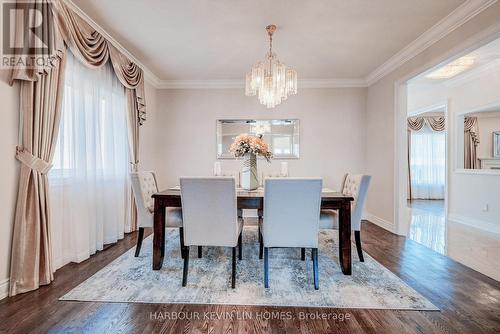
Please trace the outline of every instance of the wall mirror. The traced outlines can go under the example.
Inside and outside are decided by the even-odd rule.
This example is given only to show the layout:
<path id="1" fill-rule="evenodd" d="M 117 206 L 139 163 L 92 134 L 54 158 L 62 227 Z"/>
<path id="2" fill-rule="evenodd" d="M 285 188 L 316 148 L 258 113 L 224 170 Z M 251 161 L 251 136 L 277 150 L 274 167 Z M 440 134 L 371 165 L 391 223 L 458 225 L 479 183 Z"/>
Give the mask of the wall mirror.
<path id="1" fill-rule="evenodd" d="M 234 159 L 234 157 L 229 151 L 230 146 L 237 135 L 244 133 L 256 135 L 262 134 L 263 138 L 269 145 L 275 159 L 299 159 L 299 119 L 293 119 L 257 120 L 244 119 L 236 120 L 217 120 L 217 158 L 222 159 Z"/>
<path id="2" fill-rule="evenodd" d="M 486 108 L 482 110 L 468 113 L 458 116 L 457 124 L 458 146 L 457 154 L 458 161 L 457 163 L 458 167 L 468 170 L 500 170 L 500 104 L 496 107 Z"/>

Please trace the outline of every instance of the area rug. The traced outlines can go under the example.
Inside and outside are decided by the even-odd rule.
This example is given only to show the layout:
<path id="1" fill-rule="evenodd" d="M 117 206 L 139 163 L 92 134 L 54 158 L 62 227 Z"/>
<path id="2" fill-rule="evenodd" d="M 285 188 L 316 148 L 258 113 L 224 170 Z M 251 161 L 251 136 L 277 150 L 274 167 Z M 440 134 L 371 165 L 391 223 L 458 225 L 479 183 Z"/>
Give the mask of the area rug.
<path id="1" fill-rule="evenodd" d="M 135 258 L 133 248 L 124 254 L 65 295 L 59 300 L 141 303 L 177 303 L 318 307 L 417 310 L 439 310 L 433 304 L 372 258 L 365 252 L 365 263 L 359 261 L 353 244 L 353 264 L 351 276 L 343 275 L 339 266 L 338 253 L 337 231 L 325 230 L 320 233 L 319 264 L 319 275 L 320 289 L 314 291 L 312 265 L 309 252 L 306 253 L 306 261 L 300 260 L 300 249 L 270 249 L 270 287 L 265 289 L 263 283 L 263 260 L 258 259 L 258 245 L 257 228 L 252 226 L 243 230 L 243 259 L 237 263 L 237 277 L 235 290 L 230 288 L 231 265 L 231 252 L 230 248 L 204 247 L 202 259 L 197 258 L 197 250 L 193 247 L 190 256 L 188 283 L 186 287 L 181 286 L 183 262 L 180 255 L 177 229 L 168 229 L 165 259 L 161 271 L 152 271 L 152 236 L 144 240 L 140 256 Z"/>

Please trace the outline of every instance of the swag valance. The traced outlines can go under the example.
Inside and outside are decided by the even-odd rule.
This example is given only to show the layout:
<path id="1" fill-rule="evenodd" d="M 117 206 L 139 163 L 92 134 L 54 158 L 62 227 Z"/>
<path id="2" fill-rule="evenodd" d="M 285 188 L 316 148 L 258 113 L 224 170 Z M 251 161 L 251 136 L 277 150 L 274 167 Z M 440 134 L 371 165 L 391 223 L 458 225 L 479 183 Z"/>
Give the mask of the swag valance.
<path id="1" fill-rule="evenodd" d="M 116 75 L 127 91 L 134 103 L 134 108 L 137 112 L 137 121 L 141 126 L 146 119 L 146 109 L 144 83 L 144 74 L 143 70 L 115 47 L 109 41 L 69 7 L 63 0 L 40 0 L 27 2 L 18 2 L 17 7 L 25 12 L 33 8 L 43 14 L 42 25 L 40 29 L 43 42 L 48 45 L 48 50 L 44 51 L 46 58 L 53 59 L 43 64 L 36 64 L 32 67 L 20 67 L 13 70 L 11 78 L 11 83 L 15 80 L 37 81 L 39 76 L 43 73 L 47 73 L 50 67 L 56 66 L 58 58 L 64 58 L 67 46 L 79 60 L 87 66 L 96 68 L 104 65 L 110 60 Z M 16 45 L 25 45 L 24 49 L 16 55 L 16 57 L 31 56 L 38 56 L 40 51 L 36 55 L 30 45 L 30 41 L 27 40 L 27 34 L 16 34 L 16 38 L 24 36 L 25 42 L 16 41 Z M 16 30 L 22 31 L 24 22 L 20 21 L 16 23 Z"/>
<path id="2" fill-rule="evenodd" d="M 431 117 L 427 116 L 425 117 L 411 117 L 407 119 L 408 130 L 417 131 L 421 130 L 425 125 L 429 126 L 432 130 L 437 131 L 445 131 L 445 118 L 441 116 L 435 117 Z"/>
<path id="3" fill-rule="evenodd" d="M 58 136 L 64 81 L 67 47 L 84 64 L 92 68 L 98 68 L 110 61 L 116 75 L 126 89 L 129 151 L 131 170 L 137 170 L 139 151 L 139 126 L 146 120 L 146 109 L 143 70 L 115 47 L 62 0 L 32 0 L 28 2 L 18 1 L 16 5 L 20 13 L 24 13 L 24 18 L 15 22 L 15 45 L 24 47 L 16 49 L 15 64 L 23 63 L 28 59 L 46 60 L 34 62 L 34 66 L 13 68 L 11 75 L 11 84 L 15 81 L 20 82 L 20 112 L 22 116 L 20 124 L 20 143 L 15 157 L 21 162 L 12 242 L 9 295 L 14 295 L 36 289 L 41 285 L 49 284 L 53 279 L 53 268 L 51 254 L 50 230 L 51 226 L 48 179 L 47 174 L 51 167 Z M 134 230 L 136 225 L 135 205 L 132 206 L 130 231 Z M 33 34 L 30 27 L 36 27 Z"/>
<path id="4" fill-rule="evenodd" d="M 469 132 L 471 137 L 472 142 L 477 146 L 479 144 L 480 140 L 479 135 L 478 122 L 477 117 L 465 117 L 464 120 L 464 131 L 465 133 Z"/>

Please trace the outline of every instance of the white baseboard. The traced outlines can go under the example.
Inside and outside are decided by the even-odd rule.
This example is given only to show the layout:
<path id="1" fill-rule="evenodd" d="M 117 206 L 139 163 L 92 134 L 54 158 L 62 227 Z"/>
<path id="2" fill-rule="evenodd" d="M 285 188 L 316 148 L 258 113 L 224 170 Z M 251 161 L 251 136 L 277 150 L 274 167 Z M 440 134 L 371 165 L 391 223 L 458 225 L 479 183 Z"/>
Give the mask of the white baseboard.
<path id="1" fill-rule="evenodd" d="M 500 224 L 495 224 L 493 223 L 464 216 L 458 214 L 450 213 L 447 217 L 449 221 L 453 223 L 457 223 L 481 230 L 486 232 L 495 234 L 500 235 Z"/>
<path id="2" fill-rule="evenodd" d="M 8 278 L 1 281 L 0 282 L 0 301 L 8 296 L 9 286 L 9 280 Z"/>
<path id="3" fill-rule="evenodd" d="M 394 224 L 388 221 L 374 215 L 370 213 L 366 213 L 363 215 L 363 219 L 365 219 L 387 230 L 392 233 L 396 233 L 393 231 L 395 230 L 394 225 Z"/>

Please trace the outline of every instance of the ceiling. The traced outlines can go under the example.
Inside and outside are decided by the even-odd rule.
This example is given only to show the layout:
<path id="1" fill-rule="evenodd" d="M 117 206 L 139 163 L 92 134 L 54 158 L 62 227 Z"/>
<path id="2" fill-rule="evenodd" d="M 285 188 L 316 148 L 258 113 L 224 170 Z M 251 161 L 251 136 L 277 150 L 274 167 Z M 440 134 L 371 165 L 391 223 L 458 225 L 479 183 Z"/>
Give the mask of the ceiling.
<path id="1" fill-rule="evenodd" d="M 143 1 L 131 0 L 74 0 L 72 1 L 162 80 L 241 80 L 252 65 L 263 58 L 267 50 L 268 42 L 264 27 L 269 24 L 276 24 L 278 28 L 274 38 L 274 49 L 281 61 L 297 70 L 300 79 L 364 78 L 463 3 L 463 0 L 418 0 L 418 4 L 413 0 L 265 0 L 190 0 L 176 1 L 154 0 Z"/>
<path id="2" fill-rule="evenodd" d="M 460 57 L 460 58 L 467 57 L 471 58 L 474 60 L 473 64 L 462 72 L 450 78 L 438 79 L 432 79 L 427 77 L 428 74 L 439 70 L 439 69 L 447 66 L 447 64 L 452 63 L 455 59 L 447 61 L 440 65 L 425 72 L 410 80 L 410 84 L 419 85 L 426 85 L 443 84 L 448 85 L 463 82 L 464 79 L 474 78 L 479 75 L 483 75 L 491 73 L 498 70 L 500 67 L 500 38 L 498 38 Z"/>

